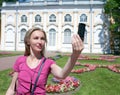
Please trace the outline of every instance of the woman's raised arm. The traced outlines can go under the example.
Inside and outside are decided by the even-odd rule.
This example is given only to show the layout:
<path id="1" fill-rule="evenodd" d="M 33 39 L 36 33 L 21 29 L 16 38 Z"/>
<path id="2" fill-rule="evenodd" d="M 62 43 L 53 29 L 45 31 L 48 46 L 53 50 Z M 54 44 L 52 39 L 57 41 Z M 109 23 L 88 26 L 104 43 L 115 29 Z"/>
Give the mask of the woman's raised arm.
<path id="1" fill-rule="evenodd" d="M 51 67 L 51 71 L 54 76 L 58 78 L 62 78 L 62 79 L 68 76 L 69 72 L 70 73 L 74 66 L 76 62 L 78 57 L 82 51 L 84 47 L 83 43 L 79 36 L 80 35 L 74 34 L 72 38 L 72 47 L 73 51 L 70 57 L 67 62 L 63 68 L 63 69 L 58 66 L 59 65 L 53 64 Z"/>

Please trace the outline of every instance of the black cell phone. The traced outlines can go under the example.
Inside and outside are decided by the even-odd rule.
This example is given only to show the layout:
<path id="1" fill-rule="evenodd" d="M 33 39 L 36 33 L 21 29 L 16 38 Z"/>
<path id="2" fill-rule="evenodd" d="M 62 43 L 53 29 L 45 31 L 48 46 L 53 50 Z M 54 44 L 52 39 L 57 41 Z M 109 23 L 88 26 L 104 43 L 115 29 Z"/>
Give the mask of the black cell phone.
<path id="1" fill-rule="evenodd" d="M 78 34 L 82 40 L 83 42 L 84 40 L 85 30 L 85 26 L 87 26 L 83 23 L 79 23 L 78 30 Z"/>

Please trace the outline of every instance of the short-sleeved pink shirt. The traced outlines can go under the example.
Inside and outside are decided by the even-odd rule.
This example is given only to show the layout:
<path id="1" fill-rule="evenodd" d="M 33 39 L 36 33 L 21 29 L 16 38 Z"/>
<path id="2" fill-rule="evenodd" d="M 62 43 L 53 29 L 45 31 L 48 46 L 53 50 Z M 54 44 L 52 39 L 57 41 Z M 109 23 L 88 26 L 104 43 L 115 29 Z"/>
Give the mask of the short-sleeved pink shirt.
<path id="1" fill-rule="evenodd" d="M 18 83 L 17 87 L 16 91 L 17 89 L 17 94 L 15 95 L 27 95 L 24 93 L 29 93 L 31 85 L 30 87 L 31 82 L 32 84 L 32 88 L 33 88 L 36 78 L 37 77 L 40 66 L 44 58 L 43 56 L 41 63 L 40 61 L 40 63 L 37 67 L 32 69 L 28 66 L 26 62 L 27 56 L 20 56 L 16 61 L 13 67 L 13 68 L 17 73 L 18 71 Z M 46 86 L 48 76 L 51 71 L 50 67 L 51 67 L 52 64 L 56 64 L 54 63 L 56 62 L 50 59 L 46 59 L 46 60 L 43 67 L 39 78 L 37 84 L 37 86 L 34 93 L 36 93 L 33 95 L 46 95 L 45 84 Z"/>

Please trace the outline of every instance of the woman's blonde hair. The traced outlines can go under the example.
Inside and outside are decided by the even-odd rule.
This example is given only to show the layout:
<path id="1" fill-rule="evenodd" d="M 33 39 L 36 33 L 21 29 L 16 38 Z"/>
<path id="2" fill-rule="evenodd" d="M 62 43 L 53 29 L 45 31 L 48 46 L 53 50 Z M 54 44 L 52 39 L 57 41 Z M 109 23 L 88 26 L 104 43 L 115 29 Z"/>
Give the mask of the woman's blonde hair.
<path id="1" fill-rule="evenodd" d="M 30 54 L 30 45 L 28 44 L 30 41 L 31 34 L 35 31 L 38 30 L 42 32 L 43 32 L 45 39 L 46 44 L 47 43 L 47 39 L 46 34 L 44 30 L 37 27 L 34 27 L 30 29 L 26 32 L 26 34 L 24 38 L 25 50 L 24 54 L 25 56 L 29 56 Z M 44 56 L 45 48 L 45 46 L 41 52 L 41 55 Z"/>

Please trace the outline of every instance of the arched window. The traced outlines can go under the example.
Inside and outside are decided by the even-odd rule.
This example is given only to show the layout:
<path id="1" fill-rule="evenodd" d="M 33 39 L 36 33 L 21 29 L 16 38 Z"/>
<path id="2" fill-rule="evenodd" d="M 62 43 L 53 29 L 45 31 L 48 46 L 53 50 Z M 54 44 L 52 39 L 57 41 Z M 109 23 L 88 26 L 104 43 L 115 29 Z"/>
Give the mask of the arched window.
<path id="1" fill-rule="evenodd" d="M 36 15 L 35 18 L 35 22 L 41 22 L 41 16 L 40 15 Z"/>
<path id="2" fill-rule="evenodd" d="M 56 30 L 52 28 L 52 29 L 49 30 L 49 46 L 55 46 L 56 40 Z"/>
<path id="3" fill-rule="evenodd" d="M 11 28 L 7 30 L 6 35 L 6 42 L 7 42 L 10 43 L 8 42 L 13 43 L 14 41 L 14 39 L 15 35 L 12 29 Z"/>
<path id="4" fill-rule="evenodd" d="M 64 34 L 64 43 L 68 43 L 67 44 L 71 43 L 71 30 L 69 29 L 65 29 Z"/>
<path id="5" fill-rule="evenodd" d="M 50 14 L 49 21 L 50 22 L 56 22 L 56 17 L 53 13 L 51 16 Z"/>
<path id="6" fill-rule="evenodd" d="M 72 20 L 72 18 L 70 14 L 66 14 L 64 18 L 64 21 L 67 22 L 71 22 Z"/>
<path id="7" fill-rule="evenodd" d="M 86 14 L 82 14 L 80 17 L 80 22 L 87 22 L 87 18 Z"/>
<path id="8" fill-rule="evenodd" d="M 26 29 L 22 28 L 24 29 L 21 29 L 20 36 L 20 41 L 23 42 L 24 40 L 24 38 L 26 33 Z"/>
<path id="9" fill-rule="evenodd" d="M 21 22 L 27 22 L 27 16 L 26 15 L 22 15 L 21 18 Z"/>

